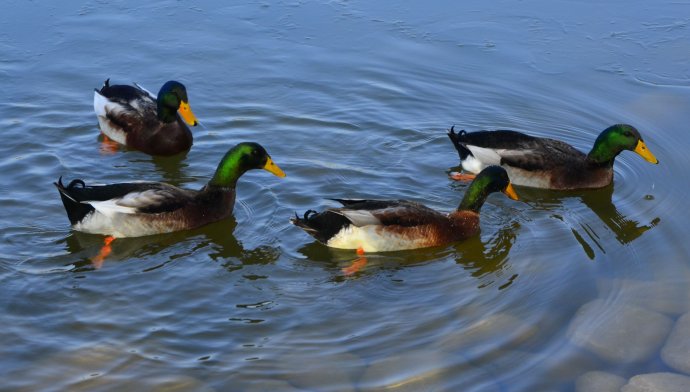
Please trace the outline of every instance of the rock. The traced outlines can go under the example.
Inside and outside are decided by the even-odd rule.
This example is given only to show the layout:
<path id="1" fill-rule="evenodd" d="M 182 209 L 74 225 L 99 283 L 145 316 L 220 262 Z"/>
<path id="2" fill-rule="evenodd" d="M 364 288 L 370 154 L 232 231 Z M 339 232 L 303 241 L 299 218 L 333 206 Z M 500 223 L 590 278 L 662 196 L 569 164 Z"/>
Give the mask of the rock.
<path id="1" fill-rule="evenodd" d="M 648 374 L 643 374 L 632 377 L 625 386 L 621 388 L 621 392 L 685 392 L 690 391 L 690 377 L 673 373 L 652 373 Z"/>
<path id="2" fill-rule="evenodd" d="M 624 304 L 608 303 L 600 298 L 582 306 L 577 312 L 568 329 L 567 334 L 573 343 L 594 353 L 606 360 L 616 363 L 628 363 L 640 361 L 648 358 L 656 352 L 670 331 L 672 323 L 671 319 L 659 313 L 636 306 Z"/>
<path id="3" fill-rule="evenodd" d="M 599 371 L 591 371 L 581 375 L 576 381 L 576 392 L 619 392 L 621 388 L 626 384 L 626 380 L 622 377 L 610 373 Z"/>
<path id="4" fill-rule="evenodd" d="M 294 354 L 287 353 L 278 359 L 278 365 L 279 373 L 285 374 L 282 378 L 290 384 L 302 390 L 315 391 L 354 391 L 355 383 L 365 365 L 359 356 L 345 352 L 326 355 L 306 351 Z"/>
<path id="5" fill-rule="evenodd" d="M 399 391 L 431 390 L 441 382 L 443 369 L 445 368 L 445 358 L 438 352 L 434 350 L 411 350 L 398 355 L 386 357 L 372 363 L 365 371 L 360 381 L 361 390 L 393 389 Z"/>
<path id="6" fill-rule="evenodd" d="M 685 313 L 690 311 L 690 289 L 688 288 L 686 280 L 670 280 L 644 281 L 628 279 L 600 279 L 597 283 L 600 297 L 604 298 L 612 296 L 615 293 L 616 298 L 626 304 L 639 306 L 651 310 L 671 315 L 676 315 Z"/>
<path id="7" fill-rule="evenodd" d="M 480 385 L 481 389 L 475 388 L 471 390 L 494 391 L 500 391 L 500 387 L 490 375 L 482 369 L 463 363 L 459 363 L 437 351 L 432 349 L 409 350 L 401 354 L 380 359 L 369 366 L 364 373 L 358 386 L 360 391 L 368 391 L 393 390 L 397 392 L 411 391 L 432 391 L 467 390 L 469 386 L 476 387 Z"/>
<path id="8" fill-rule="evenodd" d="M 285 381 L 275 380 L 260 380 L 240 389 L 244 392 L 263 392 L 267 391 L 276 392 L 298 392 L 303 391 L 294 387 Z"/>
<path id="9" fill-rule="evenodd" d="M 679 318 L 675 325 L 661 352 L 661 357 L 666 364 L 672 368 L 686 374 L 690 374 L 690 312 Z"/>
<path id="10" fill-rule="evenodd" d="M 523 320 L 506 313 L 496 313 L 488 316 L 463 328 L 454 331 L 439 341 L 438 346 L 440 350 L 451 353 L 460 353 L 466 358 L 470 359 L 485 355 L 491 351 L 502 350 L 518 346 L 537 335 L 539 331 L 537 326 L 529 324 Z"/>
<path id="11" fill-rule="evenodd" d="M 115 376 L 103 376 L 81 381 L 70 386 L 68 390 L 77 392 L 86 391 L 114 392 L 119 391 L 135 391 L 166 392 L 214 392 L 214 389 L 206 385 L 201 381 L 192 377 L 182 376 L 157 377 L 152 379 L 125 379 Z"/>

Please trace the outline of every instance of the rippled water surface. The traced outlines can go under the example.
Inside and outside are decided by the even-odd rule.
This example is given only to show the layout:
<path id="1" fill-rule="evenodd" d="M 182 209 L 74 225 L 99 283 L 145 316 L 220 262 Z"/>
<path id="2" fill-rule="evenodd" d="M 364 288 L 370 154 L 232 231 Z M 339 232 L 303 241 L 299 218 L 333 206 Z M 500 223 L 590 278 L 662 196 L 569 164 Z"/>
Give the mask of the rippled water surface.
<path id="1" fill-rule="evenodd" d="M 495 391 L 576 390 L 595 369 L 625 380 L 651 372 L 690 373 L 665 355 L 673 329 L 690 309 L 690 269 L 688 237 L 688 130 L 690 99 L 690 3 L 670 0 L 646 4 L 622 1 L 454 2 L 281 1 L 277 2 L 69 1 L 48 4 L 9 0 L 0 16 L 0 204 L 0 373 L 5 390 L 105 390 L 326 391 L 411 390 Z M 482 209 L 481 235 L 462 243 L 422 250 L 367 255 L 365 267 L 350 276 L 342 270 L 360 261 L 354 252 L 329 250 L 289 223 L 291 214 L 335 205 L 326 197 L 406 198 L 443 210 L 455 209 L 467 185 L 449 180 L 447 174 L 458 167 L 458 155 L 445 134 L 450 125 L 469 130 L 506 128 L 564 140 L 586 151 L 602 129 L 619 121 L 635 125 L 661 163 L 655 167 L 629 151 L 616 160 L 614 185 L 598 191 L 550 192 L 519 188 L 521 203 L 494 194 Z M 59 176 L 99 183 L 158 179 L 194 189 L 203 186 L 230 145 L 247 140 L 260 142 L 288 175 L 284 180 L 256 170 L 240 179 L 234 217 L 193 231 L 115 241 L 102 266 L 92 264 L 104 238 L 72 231 L 53 183 Z M 138 82 L 155 92 L 165 80 L 177 79 L 187 86 L 193 111 L 207 128 L 194 128 L 195 144 L 189 153 L 170 158 L 153 158 L 133 150 L 103 151 L 92 103 L 93 90 L 107 78 L 116 83 Z"/>

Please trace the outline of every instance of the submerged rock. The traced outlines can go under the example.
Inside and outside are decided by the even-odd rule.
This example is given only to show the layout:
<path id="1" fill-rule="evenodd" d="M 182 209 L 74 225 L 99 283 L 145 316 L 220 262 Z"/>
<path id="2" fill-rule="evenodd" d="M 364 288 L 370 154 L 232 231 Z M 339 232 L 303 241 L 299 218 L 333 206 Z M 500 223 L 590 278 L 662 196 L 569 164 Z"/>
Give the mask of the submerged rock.
<path id="1" fill-rule="evenodd" d="M 628 279 L 601 279 L 596 283 L 601 297 L 607 297 L 614 293 L 617 299 L 626 304 L 640 306 L 655 311 L 671 315 L 676 315 L 685 313 L 690 311 L 690 289 L 688 289 L 686 280 L 674 280 L 644 281 Z"/>
<path id="2" fill-rule="evenodd" d="M 284 380 L 301 390 L 336 391 L 355 391 L 354 385 L 364 366 L 362 359 L 357 355 L 347 352 L 324 355 L 324 354 L 300 352 L 292 354 L 288 353 L 280 357 L 278 361 L 278 372 L 284 374 Z"/>
<path id="3" fill-rule="evenodd" d="M 672 323 L 671 319 L 659 313 L 636 306 L 624 304 L 608 303 L 600 298 L 582 306 L 577 312 L 568 330 L 567 334 L 573 343 L 594 353 L 602 358 L 615 363 L 627 363 L 640 361 L 648 358 L 656 352 L 670 331 Z"/>
<path id="4" fill-rule="evenodd" d="M 461 353 L 465 358 L 472 359 L 496 350 L 501 350 L 516 347 L 526 342 L 537 335 L 539 331 L 538 327 L 506 313 L 495 313 L 475 322 L 466 327 L 454 331 L 439 341 L 439 350 L 451 353 Z"/>
<path id="5" fill-rule="evenodd" d="M 634 376 L 629 381 L 621 390 L 621 392 L 685 392 L 690 391 L 690 377 L 673 373 L 652 373 Z"/>
<path id="6" fill-rule="evenodd" d="M 367 368 L 360 381 L 358 391 L 366 391 L 393 390 L 398 392 L 409 391 L 443 391 L 452 390 L 497 392 L 501 390 L 499 386 L 489 374 L 482 369 L 463 363 L 458 363 L 435 350 L 427 349 L 408 351 L 402 354 L 383 358 L 374 362 Z"/>
<path id="7" fill-rule="evenodd" d="M 626 384 L 626 380 L 622 377 L 610 373 L 599 371 L 591 371 L 581 375 L 576 381 L 576 392 L 619 392 L 621 388 Z"/>
<path id="8" fill-rule="evenodd" d="M 687 313 L 678 320 L 675 325 L 661 352 L 661 356 L 664 362 L 673 369 L 680 371 L 686 374 L 690 374 L 690 313 Z"/>

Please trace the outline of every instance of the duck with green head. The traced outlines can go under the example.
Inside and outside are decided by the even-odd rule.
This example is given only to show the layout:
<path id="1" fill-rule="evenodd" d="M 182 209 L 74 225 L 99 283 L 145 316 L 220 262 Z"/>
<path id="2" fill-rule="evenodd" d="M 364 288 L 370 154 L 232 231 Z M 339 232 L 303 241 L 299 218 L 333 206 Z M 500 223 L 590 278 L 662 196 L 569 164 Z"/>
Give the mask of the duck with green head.
<path id="1" fill-rule="evenodd" d="M 590 188 L 600 188 L 609 185 L 613 178 L 613 163 L 618 154 L 625 150 L 634 151 L 650 163 L 658 164 L 656 157 L 649 151 L 638 130 L 628 124 L 618 124 L 605 129 L 597 138 L 590 152 L 586 154 L 563 142 L 554 139 L 533 137 L 519 132 L 507 130 L 468 132 L 462 131 L 456 133 L 452 127 L 448 134 L 459 154 L 463 170 L 475 174 L 488 165 L 500 165 L 506 169 L 513 184 L 539 188 L 566 190 Z M 471 178 L 471 176 L 453 175 L 455 179 Z"/>
<path id="2" fill-rule="evenodd" d="M 256 143 L 247 142 L 236 145 L 225 154 L 211 180 L 199 190 L 183 189 L 163 182 L 136 182 L 91 186 L 86 186 L 83 180 L 75 179 L 65 186 L 60 179 L 54 184 L 58 189 L 69 219 L 75 230 L 91 233 L 109 235 L 115 237 L 133 237 L 164 233 L 195 228 L 226 218 L 232 213 L 236 194 L 235 190 L 238 179 L 247 171 L 253 169 L 264 169 L 279 177 L 284 177 L 285 173 L 276 165 L 263 147 Z"/>
<path id="3" fill-rule="evenodd" d="M 187 93 L 185 86 L 176 81 L 169 81 L 164 84 L 156 97 L 139 85 L 110 85 L 108 78 L 100 90 L 96 89 L 94 95 L 94 107 L 102 133 L 116 142 L 152 155 L 168 156 L 189 150 L 193 142 L 192 134 L 185 122 L 190 125 L 195 126 L 199 123 L 190 108 Z"/>
<path id="4" fill-rule="evenodd" d="M 494 192 L 502 192 L 517 201 L 517 195 L 512 187 L 505 170 L 497 166 L 490 166 L 481 171 L 470 185 L 458 208 L 447 215 L 415 202 L 403 200 L 358 200 L 332 199 L 344 205 L 340 208 L 331 208 L 319 213 L 309 209 L 302 218 L 296 215 L 290 222 L 301 228 L 320 242 L 330 247 L 345 249 L 355 249 L 367 252 L 381 252 L 437 246 L 463 240 L 479 233 L 479 211 L 489 195 Z"/>

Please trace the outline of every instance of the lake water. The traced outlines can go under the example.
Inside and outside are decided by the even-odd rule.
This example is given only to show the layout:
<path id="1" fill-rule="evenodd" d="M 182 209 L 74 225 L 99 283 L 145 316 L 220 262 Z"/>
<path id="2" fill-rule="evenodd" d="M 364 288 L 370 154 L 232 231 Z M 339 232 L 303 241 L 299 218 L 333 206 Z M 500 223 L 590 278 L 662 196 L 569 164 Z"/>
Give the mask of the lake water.
<path id="1" fill-rule="evenodd" d="M 122 2 L 72 1 L 48 3 L 7 0 L 0 16 L 0 205 L 0 372 L 3 390 L 38 391 L 202 390 L 231 391 L 572 391 L 652 373 L 690 374 L 690 351 L 682 317 L 690 311 L 690 244 L 688 240 L 688 131 L 690 99 L 690 3 L 684 1 L 636 2 L 621 1 L 453 2 L 279 1 Z M 336 205 L 326 197 L 411 199 L 441 210 L 455 209 L 468 185 L 447 179 L 460 162 L 445 132 L 451 125 L 468 130 L 505 128 L 561 139 L 587 152 L 601 130 L 620 121 L 636 125 L 660 163 L 657 167 L 626 151 L 616 160 L 614 185 L 601 190 L 559 193 L 518 188 L 522 203 L 494 194 L 482 209 L 481 236 L 441 248 L 367 255 L 367 265 L 351 276 L 342 271 L 358 259 L 354 252 L 330 250 L 288 222 L 293 213 Z M 261 142 L 288 176 L 284 180 L 257 170 L 240 179 L 234 217 L 193 231 L 116 241 L 100 269 L 91 262 L 104 238 L 72 231 L 53 183 L 60 175 L 96 184 L 151 179 L 197 189 L 209 179 L 222 155 L 240 140 Z M 133 150 L 103 151 L 92 103 L 93 91 L 108 77 L 114 83 L 137 82 L 155 91 L 168 79 L 186 84 L 192 109 L 206 128 L 193 128 L 195 143 L 187 155 L 157 159 Z"/>

